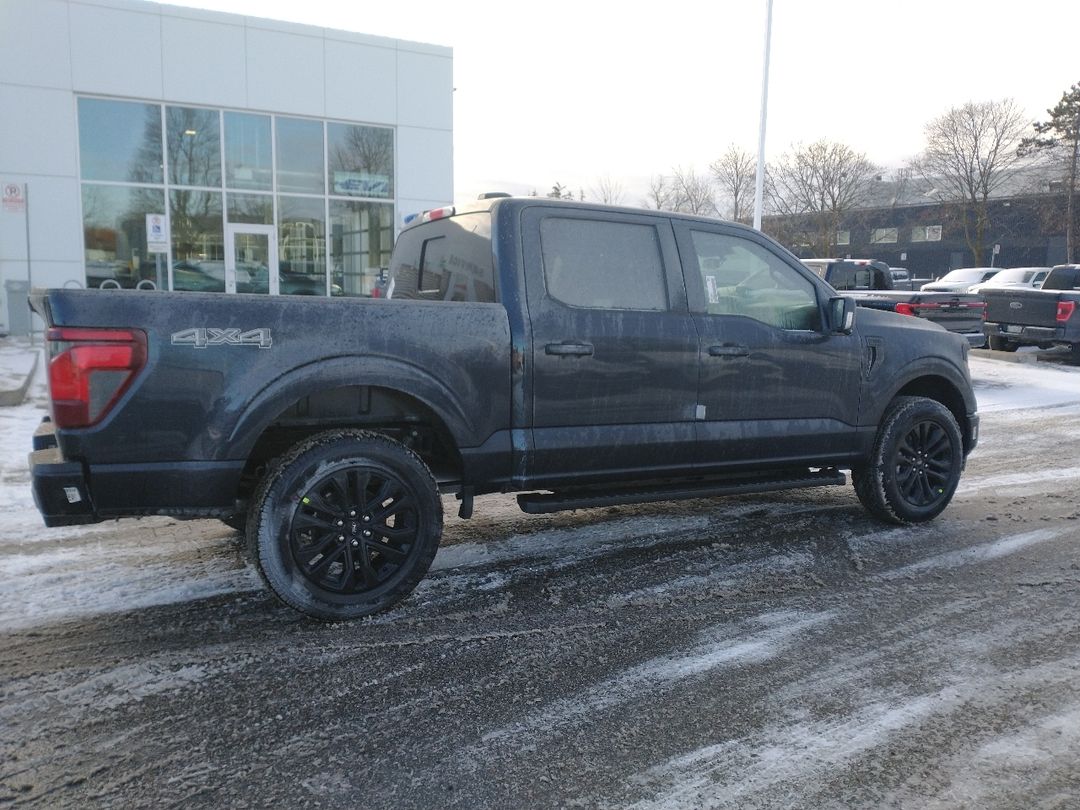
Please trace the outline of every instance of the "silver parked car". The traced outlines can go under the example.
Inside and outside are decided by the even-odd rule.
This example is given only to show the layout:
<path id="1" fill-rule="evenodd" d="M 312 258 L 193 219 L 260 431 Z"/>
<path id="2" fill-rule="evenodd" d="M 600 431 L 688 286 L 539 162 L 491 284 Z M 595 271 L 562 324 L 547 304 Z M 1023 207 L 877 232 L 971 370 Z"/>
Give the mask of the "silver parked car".
<path id="1" fill-rule="evenodd" d="M 953 270 L 936 281 L 922 285 L 921 290 L 931 292 L 967 292 L 970 286 L 987 281 L 999 272 L 1001 268 L 985 267 L 979 268 L 962 268 Z"/>
<path id="2" fill-rule="evenodd" d="M 975 284 L 968 288 L 969 293 L 978 293 L 984 288 L 999 288 L 1003 287 L 1012 288 L 1021 288 L 1040 289 L 1051 269 L 1047 267 L 1024 267 L 1003 269 L 987 281 Z"/>

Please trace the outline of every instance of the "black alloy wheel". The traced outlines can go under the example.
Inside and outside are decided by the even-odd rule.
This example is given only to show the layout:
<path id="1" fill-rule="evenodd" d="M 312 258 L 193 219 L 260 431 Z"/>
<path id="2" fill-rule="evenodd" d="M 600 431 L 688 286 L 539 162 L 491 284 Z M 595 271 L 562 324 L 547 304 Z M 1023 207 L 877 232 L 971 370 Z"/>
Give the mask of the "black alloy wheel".
<path id="1" fill-rule="evenodd" d="M 408 487 L 397 475 L 376 467 L 350 466 L 327 475 L 293 497 L 297 504 L 287 529 L 292 556 L 298 570 L 312 585 L 334 593 L 362 594 L 372 591 L 399 571 L 416 549 L 420 526 L 417 501 L 408 494 Z"/>
<path id="2" fill-rule="evenodd" d="M 895 460 L 895 474 L 901 495 L 911 505 L 920 508 L 929 507 L 943 497 L 953 474 L 954 454 L 950 436 L 942 425 L 932 419 L 917 422 L 900 441 L 897 446 Z"/>
<path id="3" fill-rule="evenodd" d="M 361 430 L 341 430 L 319 434 L 294 447 L 274 465 L 257 488 L 248 520 L 247 538 L 249 554 L 269 588 L 286 604 L 312 617 L 332 621 L 356 618 L 384 610 L 409 594 L 426 573 L 438 549 L 442 528 L 442 506 L 436 482 L 424 462 L 406 447 L 383 435 Z"/>
<path id="4" fill-rule="evenodd" d="M 902 396 L 890 403 L 882 418 L 870 457 L 865 463 L 852 468 L 852 479 L 856 493 L 863 506 L 877 518 L 893 524 L 909 524 L 931 520 L 944 510 L 954 496 L 964 465 L 963 438 L 955 417 L 950 410 L 938 401 L 923 397 Z"/>

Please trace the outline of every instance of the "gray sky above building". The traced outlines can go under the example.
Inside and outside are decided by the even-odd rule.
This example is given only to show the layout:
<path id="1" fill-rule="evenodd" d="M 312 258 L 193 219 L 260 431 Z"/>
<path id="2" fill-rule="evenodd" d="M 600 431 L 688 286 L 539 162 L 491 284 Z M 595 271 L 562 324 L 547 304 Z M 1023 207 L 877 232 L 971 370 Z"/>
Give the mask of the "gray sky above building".
<path id="1" fill-rule="evenodd" d="M 651 177 L 679 166 L 703 171 L 732 142 L 756 151 L 765 14 L 765 0 L 705 3 L 676 0 L 657 5 L 554 0 L 541 4 L 470 2 L 343 3 L 332 0 L 180 0 L 185 5 L 451 46 L 454 50 L 455 194 L 460 201 L 484 190 L 546 193 L 555 182 L 586 192 L 605 176 L 622 183 L 625 204 L 639 204 Z M 1013 97 L 1032 118 L 1040 118 L 1080 76 L 1073 40 L 1080 27 L 1080 4 L 1063 0 L 1030 0 L 1020 5 L 971 0 L 910 0 L 903 4 L 863 0 L 776 0 L 774 8 L 767 153 L 776 157 L 795 143 L 827 138 L 845 142 L 889 169 L 900 166 L 921 149 L 924 124 L 955 104 Z"/>

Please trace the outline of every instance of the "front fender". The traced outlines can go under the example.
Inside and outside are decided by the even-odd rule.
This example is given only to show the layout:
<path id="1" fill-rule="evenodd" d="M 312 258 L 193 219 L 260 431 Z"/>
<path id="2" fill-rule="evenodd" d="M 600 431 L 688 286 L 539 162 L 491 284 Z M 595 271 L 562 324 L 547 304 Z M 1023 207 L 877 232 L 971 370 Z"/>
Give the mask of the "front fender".
<path id="1" fill-rule="evenodd" d="M 977 413 L 977 405 L 967 368 L 941 356 L 926 356 L 913 359 L 888 376 L 882 375 L 877 378 L 872 377 L 868 382 L 869 394 L 864 400 L 869 406 L 860 417 L 863 424 L 879 425 L 889 403 L 906 387 L 919 380 L 941 380 L 953 389 L 963 402 L 965 416 Z"/>

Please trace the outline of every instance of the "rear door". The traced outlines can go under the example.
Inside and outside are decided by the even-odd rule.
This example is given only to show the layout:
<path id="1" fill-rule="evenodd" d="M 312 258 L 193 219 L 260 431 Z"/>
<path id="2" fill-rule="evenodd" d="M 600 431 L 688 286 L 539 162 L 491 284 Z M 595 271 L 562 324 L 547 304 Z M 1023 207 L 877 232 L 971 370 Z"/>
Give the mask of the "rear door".
<path id="1" fill-rule="evenodd" d="M 822 306 L 829 289 L 815 284 L 808 269 L 777 252 L 765 238 L 720 224 L 676 221 L 675 227 L 685 272 L 689 303 L 700 333 L 699 360 L 700 380 L 698 429 L 702 466 L 712 472 L 738 465 L 791 463 L 849 456 L 856 448 L 862 350 L 857 336 L 825 333 Z"/>
<path id="2" fill-rule="evenodd" d="M 538 205 L 522 211 L 522 237 L 532 338 L 531 389 L 533 444 L 527 475 L 534 485 L 642 478 L 684 468 L 693 463 L 698 340 L 687 306 L 673 233 L 668 218 Z"/>

